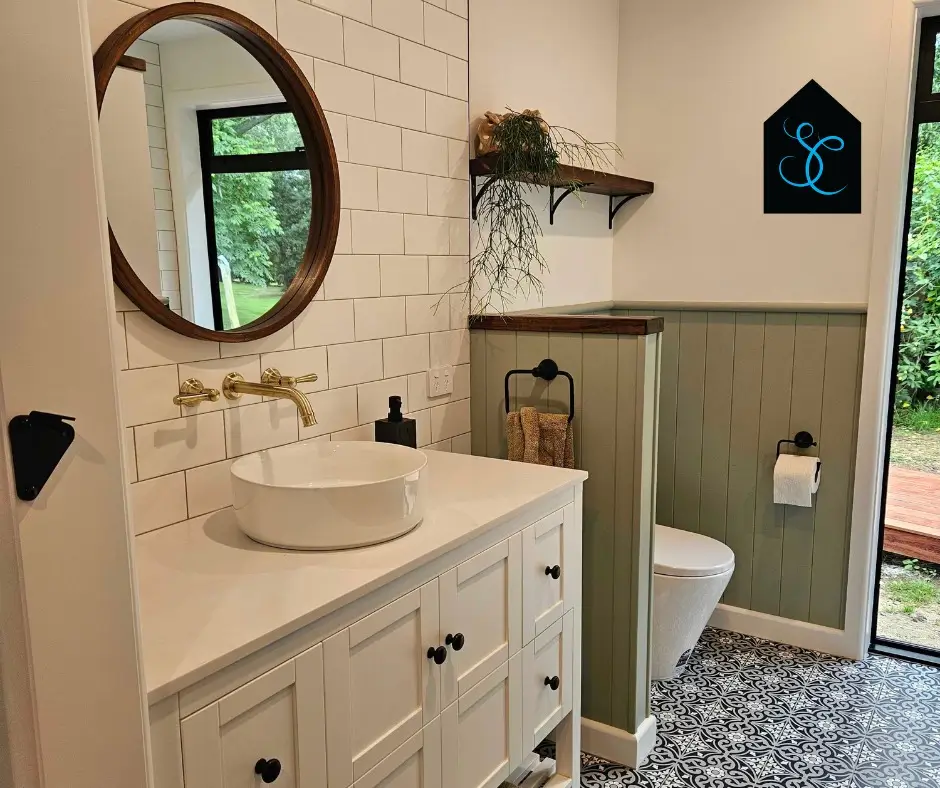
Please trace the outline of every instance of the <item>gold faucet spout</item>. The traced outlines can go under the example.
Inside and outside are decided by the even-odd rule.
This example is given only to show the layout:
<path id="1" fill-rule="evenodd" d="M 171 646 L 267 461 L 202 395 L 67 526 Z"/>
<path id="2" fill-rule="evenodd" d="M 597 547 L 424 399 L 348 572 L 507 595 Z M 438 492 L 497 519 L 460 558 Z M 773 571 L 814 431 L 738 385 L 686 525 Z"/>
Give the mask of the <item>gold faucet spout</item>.
<path id="1" fill-rule="evenodd" d="M 255 383 L 247 381 L 238 373 L 231 373 L 223 380 L 223 395 L 229 399 L 238 399 L 244 394 L 265 396 L 273 398 L 290 400 L 297 407 L 303 426 L 308 427 L 316 426 L 317 422 L 312 406 L 304 393 L 292 387 L 265 383 Z"/>

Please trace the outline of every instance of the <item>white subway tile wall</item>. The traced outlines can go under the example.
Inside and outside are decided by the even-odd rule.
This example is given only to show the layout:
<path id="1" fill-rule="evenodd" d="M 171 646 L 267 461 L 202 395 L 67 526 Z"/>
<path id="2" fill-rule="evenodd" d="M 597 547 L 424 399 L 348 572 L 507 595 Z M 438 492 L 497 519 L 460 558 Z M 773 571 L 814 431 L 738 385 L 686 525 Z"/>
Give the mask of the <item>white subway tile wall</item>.
<path id="1" fill-rule="evenodd" d="M 175 239 L 175 228 L 165 126 L 160 49 L 158 44 L 140 38 L 128 49 L 128 54 L 141 58 L 146 62 L 146 69 L 143 76 L 151 163 L 151 175 L 156 222 L 161 294 L 168 302 L 171 309 L 181 315 L 181 300 L 179 270 Z"/>
<path id="2" fill-rule="evenodd" d="M 466 281 L 469 247 L 467 144 L 467 0 L 223 0 L 266 28 L 293 54 L 313 85 L 327 116 L 341 168 L 343 206 L 335 258 L 321 292 L 300 317 L 277 334 L 254 343 L 223 344 L 186 339 L 155 324 L 117 292 L 116 353 L 125 436 L 124 447 L 135 533 L 143 533 L 232 505 L 229 466 L 239 455 L 300 440 L 373 440 L 373 421 L 386 415 L 388 396 L 401 395 L 406 411 L 415 419 L 421 448 L 469 452 L 469 342 L 462 296 L 454 291 Z M 317 372 L 320 380 L 302 386 L 317 414 L 317 426 L 303 428 L 293 405 L 249 396 L 186 409 L 171 404 L 180 382 L 194 376 L 212 388 L 221 388 L 223 375 L 235 371 L 254 381 L 266 367 L 276 367 L 287 376 Z M 165 139 L 158 48 L 142 46 L 139 54 L 150 62 L 146 84 L 153 163 L 165 167 Z M 170 285 L 177 268 L 168 170 L 153 169 L 154 203 L 161 225 L 161 267 Z M 155 3 L 151 0 L 89 0 L 94 47 L 117 25 Z M 427 369 L 455 365 L 454 393 L 429 399 Z"/>

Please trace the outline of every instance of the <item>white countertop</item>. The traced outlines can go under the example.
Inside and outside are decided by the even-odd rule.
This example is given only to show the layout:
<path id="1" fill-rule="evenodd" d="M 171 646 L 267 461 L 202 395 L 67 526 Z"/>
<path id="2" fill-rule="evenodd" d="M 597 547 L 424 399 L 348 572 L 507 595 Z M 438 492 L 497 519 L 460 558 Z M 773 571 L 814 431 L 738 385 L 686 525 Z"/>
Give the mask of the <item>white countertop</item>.
<path id="1" fill-rule="evenodd" d="M 427 452 L 429 483 L 428 512 L 423 522 L 411 533 L 385 544 L 338 552 L 296 552 L 267 547 L 249 540 L 238 528 L 230 508 L 143 535 L 135 539 L 135 557 L 139 591 L 144 670 L 149 701 L 156 701 L 313 622 L 480 535 L 537 504 L 543 498 L 584 481 L 587 473 L 433 451 Z"/>

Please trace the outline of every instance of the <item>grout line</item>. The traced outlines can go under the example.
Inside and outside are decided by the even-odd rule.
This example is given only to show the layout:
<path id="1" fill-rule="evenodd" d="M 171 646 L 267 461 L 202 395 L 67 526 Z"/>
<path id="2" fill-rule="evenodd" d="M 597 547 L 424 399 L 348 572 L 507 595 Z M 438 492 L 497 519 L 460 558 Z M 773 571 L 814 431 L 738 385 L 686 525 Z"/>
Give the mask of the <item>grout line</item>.
<path id="1" fill-rule="evenodd" d="M 139 482 L 140 478 L 137 455 L 136 434 L 135 428 L 131 427 L 131 439 L 135 477 L 136 481 Z"/>
<path id="2" fill-rule="evenodd" d="M 132 486 L 167 478 L 173 476 L 186 473 L 188 470 L 192 470 L 196 468 L 205 467 L 203 464 L 192 468 L 180 469 L 150 477 L 133 482 L 127 486 Z M 214 462 L 206 463 L 206 465 L 214 464 Z"/>
<path id="3" fill-rule="evenodd" d="M 190 519 L 189 505 L 188 490 L 188 474 L 187 470 L 182 472 L 183 478 L 183 498 L 184 508 L 186 512 L 186 520 Z"/>

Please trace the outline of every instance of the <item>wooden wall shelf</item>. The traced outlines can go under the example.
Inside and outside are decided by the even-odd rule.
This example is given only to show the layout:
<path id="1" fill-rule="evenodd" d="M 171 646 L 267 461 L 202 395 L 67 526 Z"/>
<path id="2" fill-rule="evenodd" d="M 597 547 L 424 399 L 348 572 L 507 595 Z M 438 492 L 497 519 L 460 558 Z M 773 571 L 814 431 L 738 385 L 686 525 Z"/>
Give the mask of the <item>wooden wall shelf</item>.
<path id="1" fill-rule="evenodd" d="M 617 316 L 606 314 L 552 314 L 532 312 L 519 312 L 504 314 L 485 314 L 471 315 L 468 319 L 468 328 L 494 331 L 588 333 L 595 334 L 621 334 L 639 336 L 662 333 L 664 329 L 664 318 L 652 316 Z"/>
<path id="2" fill-rule="evenodd" d="M 614 216 L 628 202 L 637 197 L 654 193 L 654 182 L 567 165 L 558 165 L 555 178 L 534 185 L 548 186 L 550 190 L 550 224 L 554 223 L 555 212 L 562 201 L 574 191 L 567 185 L 572 182 L 579 182 L 581 192 L 604 195 L 609 197 L 609 228 L 612 229 Z M 470 160 L 470 173 L 472 185 L 472 217 L 476 219 L 479 200 L 491 184 L 499 154 L 491 154 Z M 563 192 L 555 199 L 556 188 Z M 478 179 L 485 179 L 478 189 L 477 183 Z"/>

